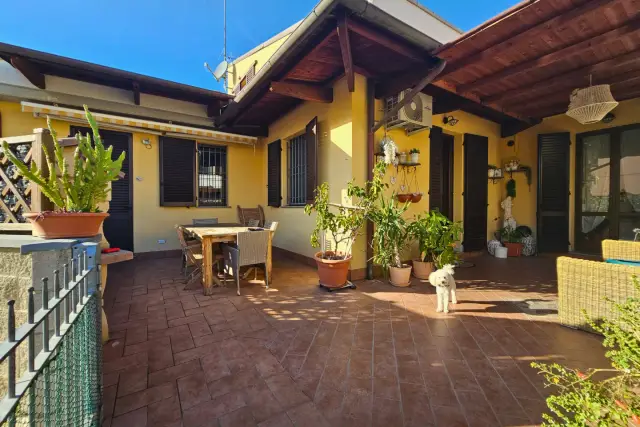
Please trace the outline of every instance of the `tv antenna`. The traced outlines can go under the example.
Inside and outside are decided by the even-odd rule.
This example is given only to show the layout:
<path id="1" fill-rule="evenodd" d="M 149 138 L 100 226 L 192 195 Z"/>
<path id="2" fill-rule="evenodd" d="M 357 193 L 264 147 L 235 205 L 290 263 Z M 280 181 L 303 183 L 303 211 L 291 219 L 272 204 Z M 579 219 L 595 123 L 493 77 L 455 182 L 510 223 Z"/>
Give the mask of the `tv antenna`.
<path id="1" fill-rule="evenodd" d="M 231 58 L 227 54 L 227 36 L 226 13 L 226 0 L 223 0 L 223 61 L 221 62 L 212 70 L 207 62 L 204 63 L 205 68 L 209 71 L 218 82 L 222 79 L 224 79 L 225 87 L 225 91 L 228 90 L 228 79 L 229 67 Z"/>

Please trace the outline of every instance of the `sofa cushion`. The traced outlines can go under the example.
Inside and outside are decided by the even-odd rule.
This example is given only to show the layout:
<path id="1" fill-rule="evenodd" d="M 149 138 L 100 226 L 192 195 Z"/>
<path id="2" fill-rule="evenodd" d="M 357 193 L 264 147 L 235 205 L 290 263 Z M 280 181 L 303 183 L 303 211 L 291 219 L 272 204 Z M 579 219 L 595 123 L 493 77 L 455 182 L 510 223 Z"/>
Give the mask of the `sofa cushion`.
<path id="1" fill-rule="evenodd" d="M 640 262 L 612 259 L 608 259 L 604 261 L 611 264 L 624 265 L 628 266 L 639 267 L 640 269 Z"/>

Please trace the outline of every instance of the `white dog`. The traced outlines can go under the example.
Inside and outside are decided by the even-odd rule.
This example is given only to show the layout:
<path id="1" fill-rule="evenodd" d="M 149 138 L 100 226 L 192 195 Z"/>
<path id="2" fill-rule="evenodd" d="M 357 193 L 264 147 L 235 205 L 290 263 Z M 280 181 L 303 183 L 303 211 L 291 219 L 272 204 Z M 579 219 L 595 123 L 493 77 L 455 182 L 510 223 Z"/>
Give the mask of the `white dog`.
<path id="1" fill-rule="evenodd" d="M 437 299 L 437 312 L 442 312 L 449 313 L 449 294 L 451 294 L 451 304 L 457 304 L 456 293 L 456 284 L 453 277 L 454 273 L 454 266 L 450 264 L 447 264 L 440 269 L 431 273 L 429 276 L 429 282 L 436 287 Z"/>

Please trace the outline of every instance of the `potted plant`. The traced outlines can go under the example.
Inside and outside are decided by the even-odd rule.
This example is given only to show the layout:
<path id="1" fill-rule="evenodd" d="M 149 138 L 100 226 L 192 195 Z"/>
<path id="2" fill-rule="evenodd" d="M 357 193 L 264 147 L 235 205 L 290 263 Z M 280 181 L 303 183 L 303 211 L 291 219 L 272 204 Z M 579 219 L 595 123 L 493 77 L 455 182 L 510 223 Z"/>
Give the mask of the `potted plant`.
<path id="1" fill-rule="evenodd" d="M 459 240 L 462 229 L 459 222 L 453 222 L 437 210 L 433 210 L 423 215 L 418 215 L 415 219 L 408 227 L 408 231 L 411 237 L 418 241 L 419 254 L 419 258 L 413 261 L 413 267 L 414 275 L 420 279 L 428 279 L 429 274 L 436 269 L 448 264 L 453 264 L 457 259 L 457 254 L 454 249 L 455 243 Z"/>
<path id="2" fill-rule="evenodd" d="M 352 247 L 357 237 L 362 230 L 368 213 L 383 190 L 387 185 L 383 183 L 383 179 L 385 171 L 385 161 L 379 161 L 374 168 L 373 179 L 361 187 L 356 185 L 352 180 L 348 185 L 347 194 L 352 200 L 352 205 L 348 206 L 329 202 L 329 185 L 325 181 L 316 189 L 314 203 L 305 206 L 305 212 L 308 216 L 316 212 L 315 225 L 310 238 L 313 247 L 321 247 L 321 233 L 328 233 L 331 241 L 334 246 L 334 251 L 323 246 L 314 256 L 318 269 L 319 283 L 328 288 L 341 288 L 347 283 L 349 268 L 352 257 Z"/>
<path id="3" fill-rule="evenodd" d="M 488 165 L 488 177 L 490 178 L 494 178 L 496 175 L 496 171 L 497 167 L 494 165 Z"/>
<path id="4" fill-rule="evenodd" d="M 407 153 L 405 152 L 401 152 L 399 153 L 398 154 L 399 164 L 406 164 L 407 162 Z"/>
<path id="5" fill-rule="evenodd" d="M 409 153 L 410 153 L 410 163 L 415 164 L 419 163 L 419 158 L 420 150 L 416 148 L 412 148 Z"/>
<path id="6" fill-rule="evenodd" d="M 392 285 L 403 287 L 409 286 L 412 266 L 402 263 L 401 256 L 402 251 L 408 246 L 409 236 L 406 221 L 403 216 L 411 203 L 397 203 L 393 195 L 388 201 L 381 195 L 379 204 L 372 208 L 368 214 L 368 218 L 374 223 L 374 230 L 372 242 L 374 252 L 373 261 L 382 267 L 385 277 L 389 277 Z"/>
<path id="7" fill-rule="evenodd" d="M 501 241 L 503 246 L 507 248 L 507 256 L 512 257 L 518 257 L 521 255 L 523 246 L 521 242 L 522 236 L 520 232 L 510 226 L 504 226 L 500 231 Z"/>
<path id="8" fill-rule="evenodd" d="M 47 122 L 53 141 L 53 160 L 48 150 L 43 149 L 48 169 L 47 174 L 32 163 L 30 168 L 10 150 L 6 141 L 1 145 L 7 158 L 18 168 L 20 174 L 39 187 L 44 195 L 57 207 L 55 211 L 28 213 L 23 215 L 32 223 L 34 236 L 49 238 L 90 237 L 98 235 L 101 224 L 109 213 L 99 212 L 98 205 L 107 200 L 110 190 L 110 182 L 117 180 L 125 157 L 124 151 L 116 160 L 112 160 L 112 147 L 105 149 L 96 123 L 85 104 L 85 114 L 93 134 L 93 144 L 90 136 L 77 135 L 78 145 L 74 154 L 72 172 L 64 158 L 63 149 L 58 142 L 57 135 L 48 117 Z"/>

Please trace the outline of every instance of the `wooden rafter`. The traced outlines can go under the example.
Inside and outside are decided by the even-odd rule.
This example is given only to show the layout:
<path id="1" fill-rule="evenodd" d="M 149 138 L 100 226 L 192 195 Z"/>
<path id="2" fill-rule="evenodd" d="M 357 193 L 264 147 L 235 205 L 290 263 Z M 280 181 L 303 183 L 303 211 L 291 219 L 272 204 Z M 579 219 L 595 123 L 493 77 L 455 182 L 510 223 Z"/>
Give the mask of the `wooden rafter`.
<path id="1" fill-rule="evenodd" d="M 41 89 L 46 89 L 45 77 L 36 67 L 33 63 L 26 59 L 19 57 L 11 57 L 10 61 L 11 65 L 23 75 L 32 84 L 37 87 Z"/>
<path id="2" fill-rule="evenodd" d="M 526 30 L 505 39 L 499 39 L 492 45 L 475 54 L 468 55 L 452 64 L 446 71 L 443 76 L 449 75 L 476 62 L 494 58 L 518 45 L 529 46 L 529 41 L 538 38 L 541 34 L 546 32 L 551 28 L 560 28 L 569 23 L 580 19 L 585 16 L 598 10 L 604 6 L 611 6 L 613 2 L 610 0 L 591 0 L 581 6 L 573 8 L 565 13 L 546 20 Z"/>
<path id="3" fill-rule="evenodd" d="M 316 86 L 302 83 L 280 82 L 275 81 L 271 83 L 269 90 L 274 93 L 307 101 L 315 102 L 328 103 L 333 102 L 333 88 Z"/>
<path id="4" fill-rule="evenodd" d="M 390 110 L 386 111 L 382 119 L 374 125 L 371 131 L 373 133 L 389 120 L 389 118 L 395 115 L 400 109 L 413 100 L 416 95 L 420 92 L 438 76 L 446 66 L 446 60 L 440 59 L 429 72 L 425 75 L 423 79 L 417 83 L 405 97 L 393 107 Z"/>
<path id="5" fill-rule="evenodd" d="M 355 79 L 353 65 L 353 59 L 349 34 L 349 28 L 348 19 L 345 12 L 339 16 L 337 28 L 343 65 L 349 92 L 354 92 L 355 88 Z"/>
<path id="6" fill-rule="evenodd" d="M 384 98 L 398 93 L 402 90 L 413 87 L 418 82 L 433 68 L 433 63 L 425 63 L 421 65 L 412 66 L 407 70 L 393 75 L 381 80 L 383 81 L 375 86 L 375 97 L 378 99 Z"/>
<path id="7" fill-rule="evenodd" d="M 218 102 L 210 102 L 207 106 L 207 117 L 211 118 L 214 117 L 219 116 L 220 112 L 220 103 Z"/>
<path id="8" fill-rule="evenodd" d="M 390 37 L 378 31 L 373 30 L 367 26 L 353 20 L 348 20 L 349 29 L 354 32 L 368 39 L 410 59 L 420 62 L 422 62 L 429 58 L 427 54 L 416 48 L 412 48 L 405 43 L 401 43 Z"/>
<path id="9" fill-rule="evenodd" d="M 578 43 L 556 49 L 539 57 L 504 69 L 500 71 L 459 86 L 459 90 L 464 91 L 471 91 L 494 83 L 499 82 L 505 78 L 514 76 L 538 68 L 550 66 L 571 56 L 580 54 L 592 49 L 593 47 L 602 45 L 629 35 L 640 29 L 640 17 L 621 27 L 613 29 L 594 37 L 591 37 Z"/>
<path id="10" fill-rule="evenodd" d="M 512 99 L 527 93 L 533 93 L 549 91 L 553 91 L 559 85 L 563 86 L 567 82 L 571 83 L 590 75 L 596 75 L 601 72 L 608 72 L 613 69 L 635 62 L 639 60 L 638 52 L 626 52 L 617 56 L 588 66 L 570 70 L 562 74 L 556 74 L 551 77 L 541 80 L 525 86 L 521 86 L 492 96 L 483 97 L 483 101 L 488 102 L 501 102 L 505 100 Z"/>
<path id="11" fill-rule="evenodd" d="M 329 32 L 326 37 L 313 47 L 299 62 L 300 63 L 307 59 L 311 60 L 315 60 L 314 57 L 324 48 L 332 41 L 333 37 L 337 36 L 337 29 Z M 295 66 L 286 73 L 282 79 L 283 80 L 289 79 L 295 70 L 296 68 Z M 316 60 L 316 62 L 324 62 L 320 60 Z M 339 63 L 335 65 L 342 64 Z M 322 56 L 319 57 L 322 58 Z"/>
<path id="12" fill-rule="evenodd" d="M 132 85 L 133 94 L 134 98 L 134 104 L 136 105 L 140 105 L 140 87 L 139 83 L 135 82 L 133 82 Z"/>

